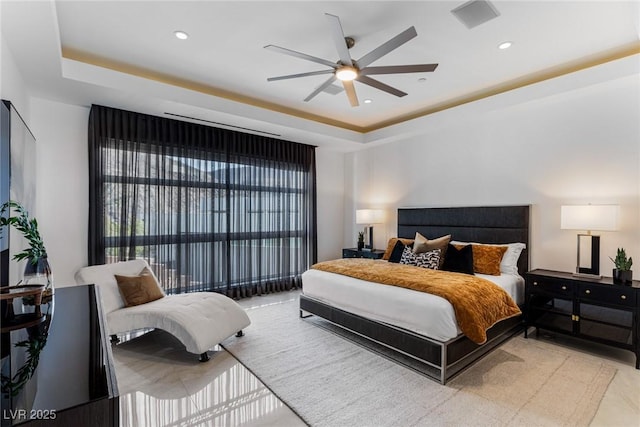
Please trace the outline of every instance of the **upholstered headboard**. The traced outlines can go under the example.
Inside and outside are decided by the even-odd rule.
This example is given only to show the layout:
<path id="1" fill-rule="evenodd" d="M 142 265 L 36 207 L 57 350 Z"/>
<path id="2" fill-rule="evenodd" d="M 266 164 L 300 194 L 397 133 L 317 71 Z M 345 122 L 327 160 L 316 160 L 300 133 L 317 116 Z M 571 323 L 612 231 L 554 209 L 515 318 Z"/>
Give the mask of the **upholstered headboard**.
<path id="1" fill-rule="evenodd" d="M 398 208 L 398 237 L 414 238 L 416 231 L 430 239 L 436 238 L 444 235 L 451 234 L 453 240 L 483 243 L 513 243 L 518 242 L 525 243 L 527 247 L 521 254 L 518 263 L 518 270 L 522 276 L 529 268 L 529 256 L 530 250 L 529 227 L 530 205 L 522 206 L 455 207 L 421 208 Z"/>

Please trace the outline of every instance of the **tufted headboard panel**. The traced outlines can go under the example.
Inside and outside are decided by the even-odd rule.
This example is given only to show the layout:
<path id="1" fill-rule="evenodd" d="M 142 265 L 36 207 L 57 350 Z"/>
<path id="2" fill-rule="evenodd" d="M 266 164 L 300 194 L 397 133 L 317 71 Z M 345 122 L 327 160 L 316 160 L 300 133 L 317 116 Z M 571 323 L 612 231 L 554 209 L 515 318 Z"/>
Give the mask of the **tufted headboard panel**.
<path id="1" fill-rule="evenodd" d="M 530 205 L 523 206 L 452 207 L 422 208 L 398 208 L 398 237 L 414 238 L 416 231 L 430 239 L 436 238 L 448 234 L 452 234 L 452 240 L 494 244 L 519 242 L 525 243 L 527 247 L 522 253 L 518 262 L 518 270 L 522 276 L 529 269 L 530 237 L 529 221 L 530 215 Z"/>

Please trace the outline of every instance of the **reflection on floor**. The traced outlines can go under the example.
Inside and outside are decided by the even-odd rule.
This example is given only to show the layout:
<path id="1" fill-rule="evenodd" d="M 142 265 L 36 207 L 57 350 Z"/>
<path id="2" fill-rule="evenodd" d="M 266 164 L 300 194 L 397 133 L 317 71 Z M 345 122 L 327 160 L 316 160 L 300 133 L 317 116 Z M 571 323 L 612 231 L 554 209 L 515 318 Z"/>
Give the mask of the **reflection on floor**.
<path id="1" fill-rule="evenodd" d="M 183 346 L 172 336 L 162 331 L 156 330 L 121 343 L 113 347 L 120 398 L 120 426 L 305 426 L 304 422 L 249 371 L 226 351 L 218 347 L 209 352 L 211 360 L 205 363 L 197 362 L 198 356 L 185 352 Z M 256 297 L 243 301 L 242 305 L 248 310 L 254 307 L 290 299 L 298 296 L 287 293 L 275 297 Z M 229 339 L 245 339 L 233 337 Z"/>
<path id="2" fill-rule="evenodd" d="M 173 337 L 161 331 L 153 331 L 113 347 L 120 398 L 120 410 L 121 426 L 288 426 L 305 426 L 304 422 L 249 371 L 228 353 L 219 347 L 209 352 L 211 360 L 205 363 L 197 363 L 197 356 L 186 352 L 181 344 Z M 638 426 L 637 421 L 640 417 L 640 371 L 634 369 L 635 359 L 633 353 L 576 339 L 548 334 L 542 332 L 539 339 L 577 351 L 599 356 L 611 362 L 618 370 L 602 401 L 591 426 Z M 298 290 L 240 300 L 240 304 L 249 311 L 262 306 L 298 299 Z M 249 330 L 246 337 L 229 339 L 246 339 L 251 335 Z"/>
<path id="3" fill-rule="evenodd" d="M 121 426 L 212 425 L 232 426 L 245 425 L 283 425 L 285 420 L 289 419 L 288 425 L 304 425 L 297 421 L 295 415 L 254 376 L 225 351 L 216 353 L 212 364 L 205 369 L 191 369 L 187 366 L 178 364 L 173 368 L 151 361 L 145 366 L 138 365 L 139 375 L 146 378 L 141 378 L 126 369 L 123 370 L 124 375 L 117 374 L 121 390 Z M 161 343 L 165 337 L 160 337 L 156 342 Z"/>

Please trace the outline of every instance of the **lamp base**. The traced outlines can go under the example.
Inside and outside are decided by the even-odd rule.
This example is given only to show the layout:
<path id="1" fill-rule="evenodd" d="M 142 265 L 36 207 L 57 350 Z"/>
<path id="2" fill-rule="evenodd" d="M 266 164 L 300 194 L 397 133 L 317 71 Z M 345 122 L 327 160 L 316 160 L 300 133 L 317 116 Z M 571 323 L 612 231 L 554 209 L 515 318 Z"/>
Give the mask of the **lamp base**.
<path id="1" fill-rule="evenodd" d="M 575 277 L 592 278 L 602 278 L 599 267 L 600 249 L 600 236 L 588 234 L 577 234 L 577 266 L 574 275 Z M 591 240 L 585 244 L 590 244 L 590 267 L 582 267 L 583 264 L 581 258 L 581 238 L 587 239 Z"/>
<path id="2" fill-rule="evenodd" d="M 365 239 L 366 237 L 365 243 L 364 250 L 372 251 L 374 250 L 373 243 L 373 225 L 369 225 L 365 227 Z"/>

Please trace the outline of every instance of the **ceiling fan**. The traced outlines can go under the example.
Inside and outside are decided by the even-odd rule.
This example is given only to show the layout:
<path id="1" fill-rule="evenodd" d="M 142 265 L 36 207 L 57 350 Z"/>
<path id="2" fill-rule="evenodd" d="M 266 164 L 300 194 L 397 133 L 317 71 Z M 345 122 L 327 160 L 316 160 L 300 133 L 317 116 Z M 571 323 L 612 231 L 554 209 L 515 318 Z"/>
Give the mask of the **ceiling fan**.
<path id="1" fill-rule="evenodd" d="M 372 63 L 417 36 L 417 32 L 413 26 L 404 31 L 371 51 L 356 61 L 352 59 L 349 50 L 354 44 L 353 38 L 344 36 L 339 17 L 325 12 L 331 27 L 331 33 L 339 55 L 339 61 L 335 63 L 330 61 L 274 45 L 268 45 L 264 48 L 331 67 L 331 69 L 267 78 L 267 81 L 273 81 L 327 74 L 333 74 L 329 78 L 304 99 L 305 103 L 309 101 L 333 83 L 336 79 L 341 80 L 350 103 L 353 108 L 359 105 L 353 82 L 354 80 L 399 97 L 404 97 L 406 93 L 370 77 L 369 75 L 426 72 L 433 72 L 439 64 L 426 64 L 383 66 L 368 66 Z"/>

